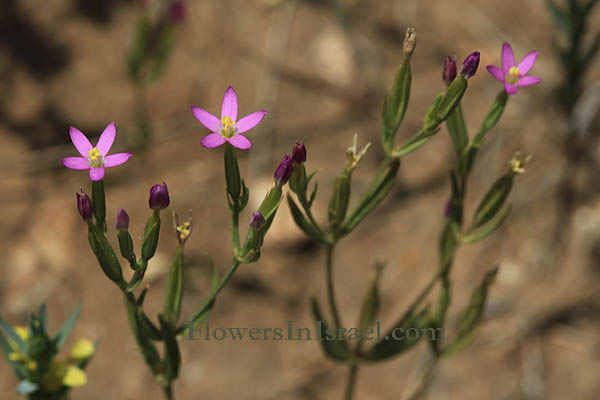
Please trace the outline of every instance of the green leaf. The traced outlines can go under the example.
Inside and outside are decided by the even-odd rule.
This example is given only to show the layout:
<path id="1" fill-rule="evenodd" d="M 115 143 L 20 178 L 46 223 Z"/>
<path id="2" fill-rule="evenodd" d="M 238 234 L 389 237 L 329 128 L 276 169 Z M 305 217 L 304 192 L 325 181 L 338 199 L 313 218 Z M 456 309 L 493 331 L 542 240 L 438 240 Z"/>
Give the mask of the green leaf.
<path id="1" fill-rule="evenodd" d="M 503 223 L 510 213 L 512 208 L 511 205 L 508 205 L 487 222 L 473 229 L 468 231 L 463 235 L 460 238 L 461 243 L 465 244 L 469 244 L 474 243 L 483 239 L 488 236 L 500 227 Z"/>
<path id="2" fill-rule="evenodd" d="M 164 363 L 165 367 L 164 369 L 165 375 L 168 381 L 172 381 L 178 377 L 181 363 L 181 356 L 176 337 L 175 330 L 169 323 L 164 320 L 163 316 L 159 314 L 159 320 L 163 334 L 163 338 L 165 345 L 165 358 Z"/>
<path id="3" fill-rule="evenodd" d="M 57 350 L 63 349 L 62 348 L 66 342 L 68 337 L 71 332 L 78 317 L 80 313 L 82 305 L 78 303 L 75 309 L 66 322 L 62 326 L 56 334 L 54 339 L 56 342 Z"/>
<path id="4" fill-rule="evenodd" d="M 380 298 L 378 288 L 379 280 L 384 266 L 382 262 L 376 260 L 372 279 L 363 300 L 358 320 L 357 326 L 360 332 L 369 327 L 374 322 L 380 307 Z"/>
<path id="5" fill-rule="evenodd" d="M 459 104 L 455 109 L 453 113 L 452 112 L 446 121 L 447 127 L 449 131 L 451 139 L 457 154 L 461 154 L 468 144 L 469 140 L 468 137 L 467 128 L 464 119 L 462 108 Z"/>
<path id="6" fill-rule="evenodd" d="M 437 131 L 439 124 L 440 126 L 440 122 L 438 119 L 438 114 L 441 103 L 444 97 L 444 93 L 439 93 L 434 99 L 426 114 L 424 121 L 424 127 L 423 132 L 418 132 L 425 134 L 429 132 Z"/>
<path id="7" fill-rule="evenodd" d="M 501 208 L 512 189 L 514 173 L 511 171 L 502 176 L 494 183 L 480 203 L 475 213 L 470 231 L 481 226 L 493 218 Z"/>
<path id="8" fill-rule="evenodd" d="M 403 318 L 382 337 L 380 341 L 375 344 L 371 348 L 361 355 L 361 358 L 369 362 L 376 362 L 396 356 L 412 347 L 420 341 L 421 335 L 419 335 L 415 338 L 409 338 L 407 333 L 409 329 L 416 329 L 420 330 L 427 326 L 428 318 L 428 309 L 426 308 L 417 314 L 412 310 L 406 314 Z M 398 332 L 404 332 L 401 334 Z"/>
<path id="9" fill-rule="evenodd" d="M 107 231 L 106 221 L 105 223 L 106 215 L 105 197 L 104 184 L 104 180 L 98 181 L 92 181 L 92 199 L 93 211 L 96 221 L 96 225 L 100 231 L 105 232 Z"/>
<path id="10" fill-rule="evenodd" d="M 27 352 L 28 344 L 22 340 L 20 336 L 16 332 L 12 326 L 1 317 L 0 318 L 0 327 L 8 336 L 23 352 Z"/>
<path id="11" fill-rule="evenodd" d="M 155 376 L 161 372 L 161 360 L 156 347 L 149 337 L 144 334 L 145 332 L 140 328 L 136 312 L 136 306 L 130 303 L 126 297 L 125 300 L 125 304 L 128 314 L 130 325 L 137 343 L 146 363 L 150 368 Z"/>
<path id="12" fill-rule="evenodd" d="M 498 267 L 496 267 L 486 273 L 479 286 L 473 292 L 469 303 L 463 312 L 459 325 L 456 339 L 444 352 L 444 356 L 456 353 L 464 348 L 471 341 L 472 333 L 482 318 L 488 294 L 489 288 L 494 281 L 498 271 Z"/>
<path id="13" fill-rule="evenodd" d="M 304 164 L 299 165 L 293 165 L 293 171 L 288 183 L 289 186 L 292 191 L 297 194 L 300 199 L 306 199 L 306 194 L 308 182 L 306 171 Z"/>
<path id="14" fill-rule="evenodd" d="M 387 196 L 394 184 L 400 163 L 400 160 L 396 158 L 387 158 L 380 168 L 377 175 L 357 205 L 352 210 L 344 221 L 340 234 L 345 235 L 349 233 Z"/>
<path id="15" fill-rule="evenodd" d="M 392 155 L 393 157 L 400 158 L 413 152 L 417 150 L 427 143 L 439 130 L 439 127 L 434 130 L 429 132 L 421 131 L 414 136 L 406 142 L 401 146 L 393 150 Z"/>
<path id="16" fill-rule="evenodd" d="M 165 291 L 163 314 L 165 322 L 171 326 L 174 327 L 179 319 L 180 315 L 183 293 L 184 272 L 183 269 L 183 249 L 180 245 L 176 251 L 175 256 L 171 265 L 168 273 Z"/>
<path id="17" fill-rule="evenodd" d="M 160 229 L 161 222 L 159 214 L 154 211 L 148 219 L 145 227 L 144 236 L 142 243 L 142 249 L 141 256 L 143 260 L 148 261 L 154 256 L 156 249 L 158 245 Z"/>
<path id="18" fill-rule="evenodd" d="M 497 95 L 494 102 L 491 106 L 486 116 L 483 121 L 481 126 L 473 141 L 473 146 L 478 147 L 480 146 L 486 133 L 490 131 L 496 124 L 500 118 L 506 106 L 508 100 L 508 96 L 507 92 L 503 89 Z"/>
<path id="19" fill-rule="evenodd" d="M 7 361 L 11 366 L 17 378 L 22 379 L 24 378 L 26 372 L 22 366 L 12 360 L 9 359 L 9 354 L 13 353 L 14 351 L 10 344 L 3 334 L 0 331 L 0 348 L 5 357 Z"/>
<path id="20" fill-rule="evenodd" d="M 329 326 L 322 315 L 317 301 L 315 298 L 311 298 L 312 311 L 319 331 L 320 342 L 327 357 L 335 361 L 342 362 L 348 362 L 351 358 L 351 353 L 344 339 L 338 338 L 328 339 Z"/>
<path id="21" fill-rule="evenodd" d="M 98 227 L 90 223 L 88 226 L 88 238 L 90 246 L 106 276 L 111 280 L 119 285 L 123 282 L 121 266 L 113 249 L 103 232 L 100 231 Z"/>
<path id="22" fill-rule="evenodd" d="M 145 273 L 147 269 L 146 267 L 139 267 L 134 273 L 134 274 L 129 282 L 126 287 L 126 292 L 131 292 L 137 288 L 141 283 L 142 282 L 145 275 Z"/>
<path id="23" fill-rule="evenodd" d="M 439 243 L 439 266 L 440 266 L 442 275 L 446 274 L 452 263 L 458 244 L 458 237 L 459 229 L 456 223 L 450 220 L 446 224 L 440 236 Z"/>
<path id="24" fill-rule="evenodd" d="M 451 286 L 450 281 L 446 275 L 441 277 L 442 287 L 438 299 L 437 306 L 435 312 L 432 314 L 428 324 L 428 327 L 434 330 L 442 329 L 443 332 L 447 311 L 449 307 L 451 299 Z M 428 342 L 436 354 L 439 352 L 440 341 L 433 338 Z"/>
<path id="25" fill-rule="evenodd" d="M 47 317 L 46 306 L 45 302 L 44 302 L 40 304 L 40 305 L 38 313 L 38 319 L 40 322 L 41 326 L 41 330 L 45 332 L 47 329 Z"/>
<path id="26" fill-rule="evenodd" d="M 411 85 L 411 78 L 410 58 L 407 57 L 396 74 L 391 92 L 389 98 L 384 99 L 382 118 L 383 122 L 382 127 L 382 143 L 385 150 L 389 153 L 393 147 L 394 139 L 397 131 L 403 120 L 409 100 Z"/>
<path id="27" fill-rule="evenodd" d="M 313 225 L 313 224 L 306 219 L 303 214 L 290 195 L 288 195 L 287 198 L 288 204 L 293 218 L 296 224 L 303 232 L 314 240 L 327 245 L 327 241 Z"/>

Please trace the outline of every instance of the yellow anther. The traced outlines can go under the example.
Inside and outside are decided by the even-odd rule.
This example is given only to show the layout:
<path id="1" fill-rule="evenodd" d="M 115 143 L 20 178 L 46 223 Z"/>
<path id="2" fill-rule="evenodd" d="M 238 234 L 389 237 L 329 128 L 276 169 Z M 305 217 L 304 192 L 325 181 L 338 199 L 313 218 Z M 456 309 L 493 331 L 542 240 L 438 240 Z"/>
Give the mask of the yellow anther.
<path id="1" fill-rule="evenodd" d="M 521 73 L 518 67 L 514 66 L 509 69 L 506 79 L 507 82 L 511 84 L 516 84 L 520 78 L 521 77 Z"/>
<path id="2" fill-rule="evenodd" d="M 29 332 L 27 327 L 23 326 L 16 326 L 14 329 L 18 336 L 25 342 L 29 339 Z"/>
<path id="3" fill-rule="evenodd" d="M 101 167 L 103 163 L 103 159 L 102 155 L 99 150 L 95 147 L 89 151 L 88 155 L 88 159 L 90 163 L 91 166 L 96 168 Z"/>
<path id="4" fill-rule="evenodd" d="M 189 236 L 191 232 L 191 224 L 188 222 L 184 222 L 184 223 L 176 227 L 179 237 L 180 241 L 185 241 Z"/>
<path id="5" fill-rule="evenodd" d="M 532 158 L 532 154 L 527 155 L 524 159 L 521 159 L 521 154 L 520 152 L 516 152 L 512 159 L 508 162 L 512 171 L 516 174 L 525 172 L 525 165 L 530 162 L 531 158 Z"/>
<path id="6" fill-rule="evenodd" d="M 236 129 L 235 127 L 235 123 L 230 117 L 226 116 L 225 116 L 221 118 L 222 128 L 219 130 L 223 137 L 230 138 L 235 134 Z"/>

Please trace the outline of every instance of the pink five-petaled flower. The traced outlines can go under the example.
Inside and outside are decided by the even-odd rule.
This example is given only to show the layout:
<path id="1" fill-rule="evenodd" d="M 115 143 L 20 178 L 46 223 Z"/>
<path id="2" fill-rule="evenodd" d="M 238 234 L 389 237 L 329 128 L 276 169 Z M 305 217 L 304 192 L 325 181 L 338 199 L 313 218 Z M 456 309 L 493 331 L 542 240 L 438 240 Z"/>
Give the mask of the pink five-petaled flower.
<path id="1" fill-rule="evenodd" d="M 241 149 L 250 149 L 251 143 L 246 137 L 240 134 L 248 131 L 258 125 L 265 116 L 267 112 L 263 110 L 254 112 L 242 118 L 236 122 L 238 109 L 237 96 L 233 88 L 229 86 L 225 93 L 222 104 L 221 115 L 220 119 L 208 112 L 198 107 L 192 106 L 191 109 L 194 115 L 205 127 L 209 129 L 212 133 L 203 138 L 201 144 L 207 148 L 214 148 L 228 142 L 235 147 Z"/>
<path id="2" fill-rule="evenodd" d="M 114 141 L 116 133 L 114 122 L 111 122 L 104 130 L 100 137 L 96 146 L 93 146 L 84 134 L 74 127 L 70 127 L 70 135 L 73 145 L 83 157 L 67 157 L 62 159 L 63 165 L 69 168 L 79 170 L 90 169 L 90 179 L 93 181 L 99 181 L 103 179 L 104 175 L 104 168 L 117 166 L 126 162 L 133 155 L 129 153 L 120 153 L 108 155 Z"/>
<path id="3" fill-rule="evenodd" d="M 503 43 L 501 58 L 502 68 L 492 65 L 487 66 L 488 72 L 496 79 L 504 83 L 505 90 L 509 95 L 513 95 L 518 91 L 518 87 L 532 85 L 541 82 L 541 78 L 533 76 L 525 76 L 533 66 L 536 60 L 538 52 L 534 51 L 526 55 L 520 63 L 516 65 L 514 54 L 510 45 L 506 42 Z"/>

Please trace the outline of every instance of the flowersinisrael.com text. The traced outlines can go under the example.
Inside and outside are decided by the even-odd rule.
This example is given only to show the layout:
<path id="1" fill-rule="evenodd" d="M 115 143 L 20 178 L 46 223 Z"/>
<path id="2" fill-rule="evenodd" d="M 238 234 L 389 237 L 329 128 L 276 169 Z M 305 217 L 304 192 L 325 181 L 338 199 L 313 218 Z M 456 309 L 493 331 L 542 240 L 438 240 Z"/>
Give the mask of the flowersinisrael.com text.
<path id="1" fill-rule="evenodd" d="M 244 340 L 259 341 L 294 341 L 317 340 L 378 340 L 382 338 L 386 340 L 415 340 L 421 338 L 435 341 L 444 339 L 443 328 L 395 328 L 382 337 L 381 331 L 381 322 L 377 321 L 375 327 L 362 329 L 356 328 L 325 328 L 323 321 L 317 321 L 314 329 L 296 326 L 295 321 L 287 320 L 285 327 L 211 327 L 210 320 L 200 324 L 191 325 L 184 339 L 189 340 L 215 340 L 220 341 L 227 340 L 240 341 Z"/>

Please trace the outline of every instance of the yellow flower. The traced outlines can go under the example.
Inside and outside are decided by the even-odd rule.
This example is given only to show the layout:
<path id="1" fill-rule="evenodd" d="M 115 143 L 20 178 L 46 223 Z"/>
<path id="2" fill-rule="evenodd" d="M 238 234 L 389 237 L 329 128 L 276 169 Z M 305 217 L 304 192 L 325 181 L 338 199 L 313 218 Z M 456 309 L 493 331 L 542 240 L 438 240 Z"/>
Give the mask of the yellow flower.
<path id="1" fill-rule="evenodd" d="M 80 361 L 84 360 L 90 357 L 94 354 L 95 350 L 95 346 L 94 346 L 93 342 L 87 339 L 79 339 L 75 344 L 72 349 L 70 355 L 73 360 Z"/>
<path id="2" fill-rule="evenodd" d="M 53 360 L 47 372 L 42 379 L 42 384 L 46 390 L 53 392 L 57 390 L 63 385 L 71 387 L 76 387 L 85 385 L 87 382 L 87 378 L 85 372 L 79 368 L 70 364 L 65 361 Z"/>

